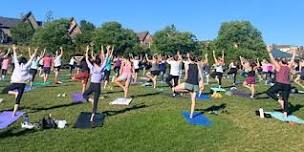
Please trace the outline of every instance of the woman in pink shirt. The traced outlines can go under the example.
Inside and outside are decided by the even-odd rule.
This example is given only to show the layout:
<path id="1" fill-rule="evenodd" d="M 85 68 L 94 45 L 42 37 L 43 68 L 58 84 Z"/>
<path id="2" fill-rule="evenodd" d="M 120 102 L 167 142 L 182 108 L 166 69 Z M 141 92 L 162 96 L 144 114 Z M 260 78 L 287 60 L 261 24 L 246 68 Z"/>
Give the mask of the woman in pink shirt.
<path id="1" fill-rule="evenodd" d="M 43 64 L 44 78 L 44 83 L 46 83 L 48 79 L 49 75 L 51 71 L 51 69 L 53 65 L 52 66 L 53 61 L 53 57 L 49 54 L 48 54 L 41 60 L 43 60 Z"/>
<path id="2" fill-rule="evenodd" d="M 269 96 L 278 102 L 283 110 L 284 115 L 287 116 L 288 114 L 288 100 L 290 92 L 291 87 L 290 76 L 291 70 L 293 66 L 296 53 L 297 49 L 294 49 L 293 51 L 293 55 L 290 63 L 289 63 L 285 60 L 276 61 L 272 55 L 272 47 L 267 47 L 267 51 L 268 50 L 271 62 L 274 66 L 275 71 L 276 75 L 276 80 L 275 85 L 274 85 L 270 88 L 267 91 L 267 95 Z M 278 93 L 281 92 L 281 96 L 279 97 L 277 97 L 277 93 Z"/>
<path id="3" fill-rule="evenodd" d="M 3 60 L 1 66 L 1 78 L 0 79 L 4 80 L 7 74 L 7 70 L 8 70 L 11 58 L 10 55 L 10 48 L 7 53 L 3 56 Z"/>
<path id="4" fill-rule="evenodd" d="M 118 76 L 114 81 L 114 83 L 118 85 L 119 86 L 124 89 L 124 96 L 126 99 L 128 95 L 128 91 L 130 83 L 132 78 L 132 74 L 134 73 L 134 68 L 132 66 L 131 58 L 129 57 L 128 59 L 124 59 L 124 60 L 121 66 L 119 78 Z M 125 81 L 125 85 L 121 84 L 122 81 Z"/>

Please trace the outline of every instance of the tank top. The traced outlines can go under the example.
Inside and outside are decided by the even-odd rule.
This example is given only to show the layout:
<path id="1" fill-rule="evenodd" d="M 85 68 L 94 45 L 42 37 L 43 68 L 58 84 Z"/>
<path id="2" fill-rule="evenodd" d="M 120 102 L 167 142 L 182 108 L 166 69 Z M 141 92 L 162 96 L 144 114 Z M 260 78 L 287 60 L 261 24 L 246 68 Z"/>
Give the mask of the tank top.
<path id="1" fill-rule="evenodd" d="M 218 65 L 217 63 L 216 68 L 216 72 L 223 73 L 223 66 L 222 65 Z"/>
<path id="2" fill-rule="evenodd" d="M 159 64 L 155 62 L 152 63 L 151 71 L 159 71 Z"/>
<path id="3" fill-rule="evenodd" d="M 128 75 L 132 74 L 132 65 L 130 64 L 125 64 L 122 68 L 122 74 L 128 74 Z"/>
<path id="4" fill-rule="evenodd" d="M 248 72 L 248 77 L 255 77 L 255 72 L 256 71 L 252 70 Z"/>
<path id="5" fill-rule="evenodd" d="M 276 82 L 284 84 L 290 84 L 290 80 L 289 73 L 290 75 L 290 70 L 288 66 L 281 66 L 280 70 L 278 71 L 276 71 Z"/>
<path id="6" fill-rule="evenodd" d="M 187 72 L 188 76 L 186 82 L 187 83 L 194 85 L 198 85 L 199 83 L 198 76 L 199 72 L 197 64 L 193 63 L 189 64 L 188 65 L 188 70 Z"/>

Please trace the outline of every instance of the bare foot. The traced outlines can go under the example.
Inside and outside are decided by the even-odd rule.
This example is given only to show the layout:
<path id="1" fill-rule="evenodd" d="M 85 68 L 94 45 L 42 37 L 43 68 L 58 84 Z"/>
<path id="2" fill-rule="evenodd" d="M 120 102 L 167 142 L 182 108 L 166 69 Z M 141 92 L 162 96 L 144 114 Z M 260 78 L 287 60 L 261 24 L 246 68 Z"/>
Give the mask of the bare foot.
<path id="1" fill-rule="evenodd" d="M 284 109 L 284 101 L 280 99 L 278 101 L 281 107 L 281 109 Z"/>

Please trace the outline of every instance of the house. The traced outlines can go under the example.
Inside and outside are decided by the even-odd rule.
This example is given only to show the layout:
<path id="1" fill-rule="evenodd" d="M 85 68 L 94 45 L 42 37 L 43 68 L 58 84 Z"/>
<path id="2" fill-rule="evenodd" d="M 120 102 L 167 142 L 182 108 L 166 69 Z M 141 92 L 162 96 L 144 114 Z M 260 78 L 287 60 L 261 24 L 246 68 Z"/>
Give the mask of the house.
<path id="1" fill-rule="evenodd" d="M 279 45 L 273 44 L 273 48 L 279 50 L 283 52 L 290 53 L 291 55 L 292 51 L 291 53 L 292 49 L 297 48 L 297 46 L 287 45 Z"/>
<path id="2" fill-rule="evenodd" d="M 41 21 L 37 21 L 32 13 L 33 12 L 30 12 L 26 14 L 20 19 L 15 18 L 3 17 L 0 16 L 0 43 L 8 43 L 12 42 L 10 29 L 20 23 L 29 23 L 32 27 L 34 30 L 43 25 Z"/>
<path id="3" fill-rule="evenodd" d="M 41 21 L 36 21 L 36 20 L 32 12 L 30 12 L 26 14 L 20 19 L 15 18 L 1 17 L 0 15 L 0 44 L 11 43 L 12 41 L 10 29 L 20 23 L 29 23 L 32 27 L 35 30 L 43 25 Z M 73 39 L 79 34 L 81 34 L 81 31 L 79 26 L 74 18 L 71 18 L 69 25 L 68 32 L 69 32 L 69 36 Z"/>
<path id="4" fill-rule="evenodd" d="M 138 38 L 142 47 L 143 46 L 150 48 L 152 43 L 153 43 L 153 39 L 151 34 L 148 32 L 147 31 L 143 32 L 137 33 Z"/>
<path id="5" fill-rule="evenodd" d="M 73 40 L 77 35 L 82 33 L 81 30 L 76 21 L 74 18 L 71 18 L 70 22 L 69 25 L 70 23 L 68 31 L 69 33 L 69 35 Z"/>

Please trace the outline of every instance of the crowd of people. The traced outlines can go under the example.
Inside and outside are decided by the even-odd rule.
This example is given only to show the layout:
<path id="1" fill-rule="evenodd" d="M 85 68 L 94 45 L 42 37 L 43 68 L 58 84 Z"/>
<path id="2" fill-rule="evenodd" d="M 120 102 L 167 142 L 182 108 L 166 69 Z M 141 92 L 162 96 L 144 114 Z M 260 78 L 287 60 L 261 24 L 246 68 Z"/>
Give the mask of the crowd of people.
<path id="1" fill-rule="evenodd" d="M 269 60 L 247 59 L 241 56 L 239 61 L 225 62 L 225 51 L 219 56 L 213 51 L 213 57 L 214 63 L 210 62 L 206 53 L 203 57 L 198 57 L 190 53 L 182 55 L 178 52 L 172 56 L 164 56 L 159 54 L 155 54 L 151 56 L 147 54 L 134 56 L 131 54 L 125 57 L 117 55 L 114 46 L 108 45 L 106 47 L 101 46 L 97 54 L 88 45 L 83 56 L 71 56 L 68 64 L 71 79 L 77 81 L 81 81 L 83 97 L 87 102 L 91 102 L 93 106 L 91 118 L 93 122 L 97 111 L 97 107 L 102 88 L 106 89 L 110 85 L 118 85 L 124 92 L 124 98 L 128 98 L 130 93 L 129 90 L 130 84 L 138 84 L 140 77 L 145 77 L 151 83 L 153 88 L 157 88 L 160 81 L 164 82 L 172 89 L 172 97 L 178 96 L 182 93 L 190 93 L 191 107 L 190 118 L 192 118 L 194 113 L 197 94 L 204 92 L 205 85 L 209 85 L 211 77 L 215 79 L 220 89 L 223 85 L 223 79 L 227 79 L 234 87 L 237 87 L 240 79 L 239 75 L 244 78 L 243 86 L 249 89 L 251 93 L 250 98 L 254 99 L 256 94 L 256 86 L 257 80 L 271 86 L 267 91 L 267 95 L 277 101 L 281 107 L 284 114 L 288 116 L 288 100 L 291 88 L 291 83 L 294 82 L 303 88 L 302 81 L 304 81 L 304 60 L 295 61 L 296 49 L 293 50 L 293 55 L 290 60 L 284 59 L 275 59 L 272 55 L 272 47 L 267 47 L 269 56 Z M 54 71 L 54 83 L 61 84 L 60 77 L 60 70 L 63 65 L 62 59 L 64 54 L 62 46 L 53 55 L 45 49 L 38 55 L 38 47 L 32 53 L 30 48 L 27 57 L 19 52 L 15 44 L 11 49 L 5 50 L 0 50 L 0 58 L 1 80 L 7 80 L 8 69 L 12 69 L 10 80 L 11 84 L 3 90 L 3 93 L 9 93 L 14 90 L 17 90 L 14 95 L 16 96 L 13 114 L 15 114 L 19 107 L 27 82 L 31 87 L 35 79 L 37 74 L 42 77 L 45 84 L 49 81 L 49 75 Z M 89 97 L 94 94 L 93 98 Z M 113 70 L 114 74 L 111 74 Z"/>

